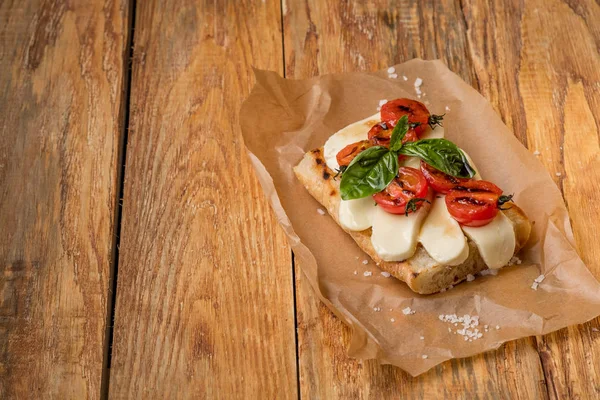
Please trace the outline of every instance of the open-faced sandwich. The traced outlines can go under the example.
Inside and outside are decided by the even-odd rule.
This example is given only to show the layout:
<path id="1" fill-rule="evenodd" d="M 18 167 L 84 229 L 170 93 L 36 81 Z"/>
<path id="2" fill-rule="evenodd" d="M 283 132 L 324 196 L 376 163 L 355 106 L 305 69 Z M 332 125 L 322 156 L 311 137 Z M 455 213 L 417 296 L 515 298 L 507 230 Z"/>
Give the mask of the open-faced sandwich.
<path id="1" fill-rule="evenodd" d="M 497 269 L 506 266 L 527 241 L 531 231 L 531 224 L 521 209 L 494 183 L 482 180 L 471 158 L 454 144 L 443 138 L 442 116 L 430 114 L 424 104 L 411 99 L 397 99 L 383 104 L 380 113 L 349 125 L 331 136 L 322 147 L 308 152 L 294 169 L 297 176 L 313 197 L 323 205 L 334 219 L 378 265 L 383 270 L 406 283 L 415 293 L 430 294 L 448 288 L 486 269 Z"/>

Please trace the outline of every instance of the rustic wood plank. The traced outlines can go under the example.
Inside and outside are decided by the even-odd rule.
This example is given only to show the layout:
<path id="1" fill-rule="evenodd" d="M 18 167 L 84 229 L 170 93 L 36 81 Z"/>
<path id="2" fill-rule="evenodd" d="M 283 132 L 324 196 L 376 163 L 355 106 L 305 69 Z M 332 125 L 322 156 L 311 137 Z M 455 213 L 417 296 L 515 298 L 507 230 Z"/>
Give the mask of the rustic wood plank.
<path id="1" fill-rule="evenodd" d="M 482 89 L 503 117 L 529 146 L 532 151 L 539 150 L 541 160 L 562 190 L 568 206 L 580 255 L 598 279 L 600 276 L 600 248 L 597 242 L 597 225 L 589 221 L 600 221 L 600 210 L 591 199 L 597 198 L 600 193 L 600 152 L 598 123 L 600 119 L 600 55 L 598 51 L 600 31 L 596 23 L 600 17 L 600 6 L 594 1 L 542 1 L 515 2 L 515 3 L 479 1 L 467 2 L 464 8 L 470 33 L 469 38 L 478 76 Z M 600 318 L 587 324 L 568 328 L 537 339 L 551 398 L 600 398 Z"/>
<path id="2" fill-rule="evenodd" d="M 297 398 L 295 337 L 291 252 L 255 177 L 246 155 L 238 125 L 238 111 L 253 82 L 251 66 L 283 72 L 280 24 L 280 5 L 278 1 L 153 1 L 137 2 L 131 100 L 131 124 L 128 144 L 112 364 L 109 395 L 115 398 Z"/>
<path id="3" fill-rule="evenodd" d="M 288 77 L 301 78 L 327 73 L 351 70 L 375 70 L 416 57 L 427 59 L 440 58 L 464 79 L 478 89 L 476 70 L 471 60 L 464 16 L 459 4 L 450 1 L 430 3 L 405 1 L 399 7 L 382 1 L 377 4 L 363 5 L 359 1 L 348 2 L 305 0 L 286 0 L 284 4 L 284 37 L 286 56 L 286 73 Z M 417 378 L 412 378 L 397 368 L 378 365 L 373 361 L 361 362 L 346 357 L 346 349 L 349 343 L 349 330 L 316 299 L 308 282 L 296 265 L 297 309 L 301 396 L 305 398 L 468 398 L 476 397 L 545 398 L 547 393 L 539 356 L 532 338 L 509 343 L 499 350 L 465 360 L 452 360 Z"/>
<path id="4" fill-rule="evenodd" d="M 126 43 L 128 31 L 128 7 L 126 1 L 108 1 L 62 2 L 27 0 L 13 1 L 0 1 L 0 164 L 0 399 L 48 398 L 96 399 L 100 397 L 111 267 L 115 234 L 119 162 L 123 114 Z"/>

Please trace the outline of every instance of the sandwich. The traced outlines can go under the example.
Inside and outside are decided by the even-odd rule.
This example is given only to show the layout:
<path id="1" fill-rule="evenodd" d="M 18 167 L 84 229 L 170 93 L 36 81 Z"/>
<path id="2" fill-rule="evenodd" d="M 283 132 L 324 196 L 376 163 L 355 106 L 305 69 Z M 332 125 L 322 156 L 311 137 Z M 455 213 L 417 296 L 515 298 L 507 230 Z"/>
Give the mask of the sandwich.
<path id="1" fill-rule="evenodd" d="M 298 179 L 336 222 L 383 271 L 404 282 L 416 293 L 431 294 L 443 291 L 465 280 L 472 280 L 477 273 L 494 273 L 500 268 L 512 264 L 530 236 L 531 224 L 524 212 L 515 204 L 510 194 L 505 193 L 497 185 L 482 178 L 470 156 L 452 142 L 444 138 L 443 115 L 431 114 L 424 104 L 412 99 L 401 98 L 384 103 L 379 113 L 344 127 L 329 138 L 322 147 L 307 152 L 294 170 Z"/>

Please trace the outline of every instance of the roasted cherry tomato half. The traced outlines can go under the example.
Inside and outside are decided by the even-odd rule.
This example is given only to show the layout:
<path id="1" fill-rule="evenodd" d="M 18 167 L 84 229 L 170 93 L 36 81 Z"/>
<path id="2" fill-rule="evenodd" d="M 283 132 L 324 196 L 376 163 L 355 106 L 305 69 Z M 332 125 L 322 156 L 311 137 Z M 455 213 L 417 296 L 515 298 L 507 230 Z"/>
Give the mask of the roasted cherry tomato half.
<path id="1" fill-rule="evenodd" d="M 498 212 L 498 203 L 502 190 L 492 183 L 487 181 L 477 180 L 468 180 L 457 185 L 449 191 L 445 199 L 448 210 L 451 216 L 461 224 L 467 226 L 476 227 L 485 225 L 492 221 L 496 216 Z"/>
<path id="2" fill-rule="evenodd" d="M 392 133 L 393 127 L 388 124 L 384 122 L 380 122 L 371 128 L 368 133 L 368 137 L 371 142 L 375 145 L 389 147 Z M 414 129 L 409 129 L 405 135 L 402 141 L 403 143 L 410 142 L 418 140 L 418 137 Z"/>
<path id="3" fill-rule="evenodd" d="M 336 156 L 337 161 L 340 167 L 344 166 L 348 166 L 357 155 L 368 148 L 374 145 L 368 140 L 363 140 L 351 144 L 346 146 L 341 150 L 340 150 Z"/>
<path id="4" fill-rule="evenodd" d="M 437 192 L 442 194 L 446 194 L 452 189 L 456 186 L 460 184 L 468 181 L 469 179 L 454 177 L 443 172 L 431 166 L 423 161 L 421 161 L 421 165 L 420 167 L 427 181 L 431 188 Z"/>
<path id="5" fill-rule="evenodd" d="M 429 121 L 430 113 L 424 104 L 415 100 L 402 98 L 389 101 L 382 106 L 380 112 L 382 121 L 392 128 L 402 116 L 407 115 L 409 123 L 421 123 L 414 130 L 417 137 L 423 133 Z"/>
<path id="6" fill-rule="evenodd" d="M 394 214 L 402 214 L 406 213 L 406 207 L 409 201 L 416 198 L 424 199 L 428 193 L 428 184 L 422 172 L 417 169 L 409 167 L 400 167 L 397 177 L 381 192 L 374 194 L 373 197 L 379 206 L 387 212 Z M 423 201 L 419 201 L 415 203 L 416 208 L 413 211 L 417 209 L 422 205 Z"/>

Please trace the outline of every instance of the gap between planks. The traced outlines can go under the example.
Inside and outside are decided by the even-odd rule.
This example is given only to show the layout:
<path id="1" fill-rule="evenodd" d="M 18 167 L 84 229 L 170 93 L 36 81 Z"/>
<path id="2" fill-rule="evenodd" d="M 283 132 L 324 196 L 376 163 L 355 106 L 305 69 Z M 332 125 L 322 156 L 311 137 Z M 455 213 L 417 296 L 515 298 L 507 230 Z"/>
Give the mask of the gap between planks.
<path id="1" fill-rule="evenodd" d="M 124 187 L 130 114 L 132 66 L 134 47 L 134 37 L 136 13 L 136 0 L 130 0 L 128 14 L 127 34 L 126 45 L 123 60 L 124 68 L 127 72 L 124 77 L 122 97 L 124 98 L 123 105 L 119 119 L 123 121 L 119 143 L 119 154 L 117 158 L 117 169 L 118 173 L 117 182 L 118 188 L 115 201 L 115 236 L 113 237 L 112 254 L 107 301 L 102 375 L 100 390 L 100 399 L 107 399 L 110 380 L 110 370 L 112 359 L 112 349 L 114 334 L 114 321 L 117 291 L 117 287 L 120 239 L 124 198 Z"/>

